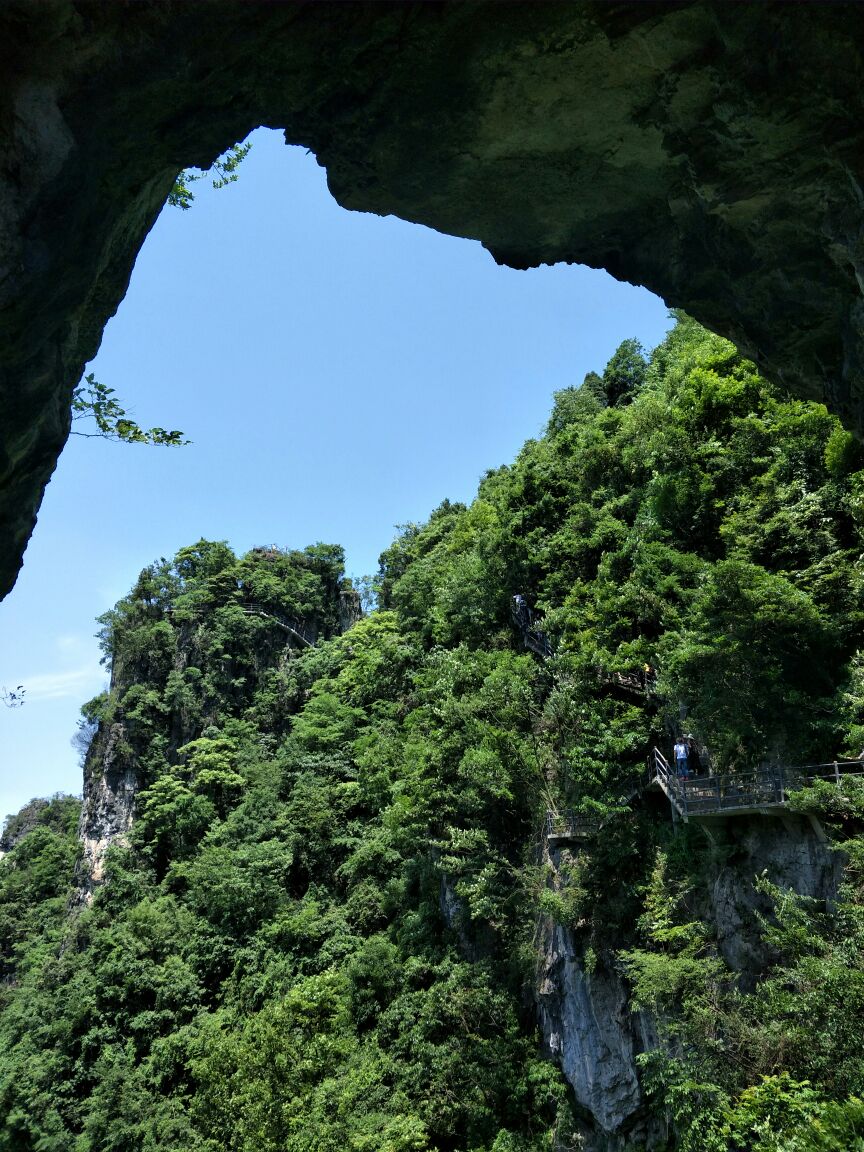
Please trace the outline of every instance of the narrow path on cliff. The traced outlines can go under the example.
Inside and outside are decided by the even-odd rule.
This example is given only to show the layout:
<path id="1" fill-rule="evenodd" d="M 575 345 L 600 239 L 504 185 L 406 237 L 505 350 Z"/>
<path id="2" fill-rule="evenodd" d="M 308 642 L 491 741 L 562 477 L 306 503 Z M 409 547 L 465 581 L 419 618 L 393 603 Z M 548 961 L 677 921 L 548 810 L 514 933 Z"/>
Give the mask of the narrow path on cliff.
<path id="1" fill-rule="evenodd" d="M 864 763 L 860 760 L 841 760 L 821 764 L 794 766 L 764 766 L 748 771 L 711 774 L 687 778 L 678 777 L 661 751 L 654 746 L 648 761 L 649 785 L 659 787 L 669 799 L 674 816 L 686 822 L 703 817 L 731 817 L 789 808 L 789 793 L 825 781 L 841 789 L 846 779 L 864 777 Z"/>

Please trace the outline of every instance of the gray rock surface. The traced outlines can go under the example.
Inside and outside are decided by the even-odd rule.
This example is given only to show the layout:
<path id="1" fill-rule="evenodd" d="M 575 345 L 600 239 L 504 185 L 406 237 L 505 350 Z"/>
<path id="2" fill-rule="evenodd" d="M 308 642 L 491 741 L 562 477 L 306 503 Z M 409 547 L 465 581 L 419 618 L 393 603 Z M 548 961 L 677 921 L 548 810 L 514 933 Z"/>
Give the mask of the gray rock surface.
<path id="1" fill-rule="evenodd" d="M 27 803 L 17 814 L 8 816 L 0 829 L 0 858 L 15 848 L 40 822 L 40 817 L 49 804 L 48 800 L 41 798 L 35 798 Z"/>
<path id="2" fill-rule="evenodd" d="M 641 1094 L 634 1059 L 633 1034 L 626 987 L 616 974 L 603 967 L 587 973 L 570 930 L 548 921 L 542 926 L 540 950 L 541 964 L 537 992 L 540 1027 L 548 1053 L 560 1066 L 581 1109 L 589 1113 L 604 1136 L 620 1135 L 621 1129 L 641 1105 Z"/>
<path id="3" fill-rule="evenodd" d="M 658 1044 L 652 1020 L 630 1010 L 628 988 L 609 956 L 594 956 L 590 965 L 586 964 L 582 934 L 545 916 L 538 921 L 535 943 L 538 963 L 535 990 L 539 1028 L 547 1054 L 558 1063 L 572 1090 L 584 1152 L 620 1152 L 637 1147 L 647 1151 L 665 1146 L 665 1126 L 648 1114 L 639 1080 L 635 1055 Z M 557 891 L 563 885 L 560 850 L 545 855 L 552 888 Z"/>
<path id="4" fill-rule="evenodd" d="M 580 934 L 544 916 L 538 924 L 536 993 L 538 1020 L 546 1051 L 558 1063 L 571 1087 L 582 1121 L 583 1146 L 590 1152 L 613 1152 L 634 1147 L 648 1149 L 665 1147 L 666 1134 L 660 1121 L 648 1115 L 640 1087 L 636 1055 L 659 1048 L 663 1031 L 649 1013 L 630 1011 L 629 990 L 610 957 L 596 957 L 590 971 L 586 965 Z M 697 913 L 710 926 L 720 954 L 739 975 L 742 988 L 752 988 L 773 957 L 760 938 L 758 914 L 770 914 L 770 900 L 755 889 L 755 878 L 764 875 L 773 883 L 825 903 L 835 897 L 842 869 L 842 856 L 832 850 L 819 826 L 791 812 L 780 817 L 740 817 L 708 825 L 710 863 L 704 891 L 694 894 Z M 557 851 L 547 856 L 553 889 L 561 884 Z"/>
<path id="5" fill-rule="evenodd" d="M 79 836 L 84 851 L 78 868 L 79 890 L 83 899 L 89 900 L 95 887 L 104 879 L 105 854 L 112 844 L 122 840 L 132 826 L 136 796 L 139 786 L 138 773 L 123 751 L 124 731 L 122 724 L 114 723 L 105 730 L 100 729 L 94 739 L 84 765 L 83 801 L 79 825 Z"/>
<path id="6" fill-rule="evenodd" d="M 771 958 L 760 938 L 758 914 L 770 914 L 770 900 L 755 889 L 755 879 L 763 875 L 772 883 L 824 903 L 830 902 L 836 895 L 842 872 L 843 856 L 832 850 L 820 828 L 804 817 L 789 813 L 781 817 L 745 817 L 715 825 L 714 832 L 719 850 L 704 904 L 704 916 L 714 926 L 718 949 L 732 969 L 740 973 L 743 987 L 751 987 Z"/>
<path id="7" fill-rule="evenodd" d="M 363 618 L 363 612 L 360 594 L 354 589 L 340 591 L 339 604 L 339 622 L 340 632 L 344 634 Z"/>
<path id="8" fill-rule="evenodd" d="M 44 491 L 68 432 L 70 395 L 125 292 L 135 257 L 181 167 L 208 163 L 259 124 L 284 128 L 288 139 L 314 150 L 340 203 L 351 209 L 395 215 L 482 242 L 497 260 L 518 268 L 564 260 L 585 263 L 650 288 L 725 334 L 801 395 L 820 397 L 860 427 L 864 386 L 864 320 L 862 11 L 858 4 L 591 3 L 281 4 L 210 0 L 206 6 L 146 0 L 127 6 L 84 0 L 8 0 L 0 10 L 0 392 L 0 595 L 12 585 Z"/>

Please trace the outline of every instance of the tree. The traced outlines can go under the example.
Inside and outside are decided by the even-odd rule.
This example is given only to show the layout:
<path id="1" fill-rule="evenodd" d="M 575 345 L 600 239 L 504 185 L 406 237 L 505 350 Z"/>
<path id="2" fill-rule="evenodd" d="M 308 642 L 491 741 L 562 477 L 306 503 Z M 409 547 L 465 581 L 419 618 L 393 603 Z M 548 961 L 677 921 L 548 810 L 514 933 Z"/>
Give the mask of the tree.
<path id="1" fill-rule="evenodd" d="M 596 414 L 598 408 L 607 406 L 602 389 L 602 380 L 594 373 L 588 373 L 579 388 L 570 387 L 556 391 L 553 397 L 554 401 L 553 408 L 546 430 L 548 435 L 555 435 L 563 431 L 566 427 Z"/>
<path id="2" fill-rule="evenodd" d="M 73 394 L 72 409 L 72 422 L 91 418 L 95 423 L 96 431 L 86 432 L 72 428 L 72 434 L 90 438 L 100 438 L 128 443 L 138 443 L 171 446 L 180 446 L 190 443 L 179 430 L 167 430 L 158 426 L 145 430 L 129 417 L 124 409 L 114 397 L 115 390 L 97 381 L 94 374 L 89 373 Z"/>
<path id="3" fill-rule="evenodd" d="M 647 370 L 647 363 L 641 343 L 632 337 L 622 342 L 608 362 L 603 373 L 602 381 L 608 405 L 614 407 L 630 402 L 639 388 L 644 382 Z"/>
<path id="4" fill-rule="evenodd" d="M 145 430 L 132 420 L 114 396 L 115 390 L 99 383 L 91 372 L 73 393 L 72 409 L 73 421 L 93 419 L 97 431 L 85 432 L 73 428 L 72 434 L 87 437 L 108 439 L 122 442 L 177 446 L 188 444 L 179 430 L 167 430 L 158 426 Z M 169 205 L 188 211 L 195 197 L 189 186 L 211 174 L 214 189 L 220 189 L 238 180 L 237 169 L 251 149 L 251 142 L 235 144 L 218 158 L 207 171 L 185 169 L 180 172 L 167 199 Z"/>
<path id="5" fill-rule="evenodd" d="M 581 390 L 591 395 L 598 403 L 602 407 L 607 407 L 607 397 L 602 377 L 596 372 L 592 370 L 586 373 L 581 386 Z"/>

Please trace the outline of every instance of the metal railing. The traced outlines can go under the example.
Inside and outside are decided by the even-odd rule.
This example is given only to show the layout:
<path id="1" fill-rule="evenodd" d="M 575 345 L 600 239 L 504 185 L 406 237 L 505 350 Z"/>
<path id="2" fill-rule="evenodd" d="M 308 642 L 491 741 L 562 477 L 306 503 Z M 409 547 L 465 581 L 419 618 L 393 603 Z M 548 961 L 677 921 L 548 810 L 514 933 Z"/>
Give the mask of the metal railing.
<path id="1" fill-rule="evenodd" d="M 238 607 L 245 615 L 253 615 L 268 619 L 306 646 L 313 647 L 317 641 L 317 633 L 306 628 L 302 622 L 295 619 L 286 619 L 257 604 L 239 604 L 233 602 L 216 606 L 221 608 Z M 206 614 L 204 608 L 194 609 L 189 609 L 183 608 L 183 618 L 200 619 Z M 177 610 L 170 603 L 165 610 L 167 617 L 172 618 Z"/>
<path id="2" fill-rule="evenodd" d="M 248 615 L 256 615 L 270 620 L 303 644 L 309 647 L 313 647 L 318 637 L 306 629 L 301 621 L 285 619 L 258 605 L 252 605 L 241 605 L 242 611 Z"/>
<path id="3" fill-rule="evenodd" d="M 552 646 L 545 632 L 537 629 L 530 629 L 523 633 L 522 637 L 525 647 L 543 659 L 549 659 L 553 654 Z"/>
<path id="4" fill-rule="evenodd" d="M 596 670 L 597 678 L 600 683 L 620 688 L 640 696 L 656 694 L 657 676 L 653 670 L 632 672 L 611 672 L 597 666 Z"/>
<path id="5" fill-rule="evenodd" d="M 580 841 L 590 839 L 600 831 L 601 821 L 578 814 L 571 808 L 562 812 L 552 811 L 547 811 L 545 823 L 545 833 L 548 840 L 573 841 Z"/>
<path id="6" fill-rule="evenodd" d="M 673 807 L 684 820 L 694 816 L 788 807 L 789 793 L 821 781 L 829 781 L 841 788 L 843 780 L 852 777 L 864 777 L 864 764 L 861 760 L 828 762 L 823 764 L 796 766 L 766 766 L 748 771 L 679 778 L 663 754 L 655 746 L 649 756 L 649 783 L 657 783 L 665 793 Z"/>
<path id="7" fill-rule="evenodd" d="M 520 633 L 524 646 L 542 659 L 549 659 L 553 654 L 552 645 L 546 633 L 536 626 L 535 618 L 525 599 L 520 595 L 512 597 L 511 604 L 511 614 L 514 624 Z"/>

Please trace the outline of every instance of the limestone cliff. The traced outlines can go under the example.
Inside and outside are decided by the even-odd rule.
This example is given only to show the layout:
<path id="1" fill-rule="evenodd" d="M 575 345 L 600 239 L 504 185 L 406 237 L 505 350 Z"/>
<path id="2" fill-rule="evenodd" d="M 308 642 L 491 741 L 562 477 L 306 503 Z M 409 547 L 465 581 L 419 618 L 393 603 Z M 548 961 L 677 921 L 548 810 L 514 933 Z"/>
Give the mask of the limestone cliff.
<path id="1" fill-rule="evenodd" d="M 594 956 L 586 963 L 584 933 L 544 915 L 538 922 L 535 940 L 537 963 L 535 987 L 539 1028 L 547 1054 L 559 1064 L 572 1090 L 586 1152 L 621 1152 L 634 1144 L 647 1149 L 663 1146 L 665 1134 L 655 1119 L 647 1117 L 635 1057 L 641 1050 L 656 1043 L 651 1020 L 642 1020 L 630 1011 L 629 990 L 611 955 Z M 572 862 L 568 848 L 545 849 L 543 859 L 553 890 L 560 892 L 568 883 L 567 875 Z"/>
<path id="2" fill-rule="evenodd" d="M 85 899 L 104 878 L 105 851 L 131 830 L 138 793 L 162 773 L 173 773 L 177 788 L 194 787 L 196 770 L 187 765 L 187 745 L 201 738 L 219 742 L 223 728 L 250 714 L 260 691 L 282 700 L 305 691 L 291 676 L 297 654 L 352 628 L 363 615 L 359 596 L 343 575 L 344 556 L 341 549 L 319 544 L 302 551 L 258 547 L 238 559 L 225 544 L 200 541 L 169 562 L 163 561 L 141 572 L 133 592 L 106 615 L 104 646 L 111 665 L 111 690 L 85 707 L 94 730 L 84 761 L 83 801 L 78 831 L 83 848 L 78 884 Z M 291 722 L 285 717 L 283 728 L 266 735 L 274 746 Z"/>
<path id="3" fill-rule="evenodd" d="M 770 914 L 770 901 L 755 889 L 754 880 L 763 874 L 774 884 L 827 904 L 836 896 L 843 865 L 842 855 L 834 851 L 818 823 L 787 812 L 780 817 L 743 817 L 705 827 L 712 840 L 712 860 L 709 883 L 701 900 L 705 917 L 714 927 L 718 950 L 732 970 L 739 973 L 742 986 L 750 987 L 771 958 L 759 935 L 757 913 Z"/>
<path id="4" fill-rule="evenodd" d="M 103 881 L 105 855 L 111 844 L 121 841 L 132 825 L 135 799 L 139 786 L 139 775 L 133 762 L 122 753 L 124 731 L 121 723 L 113 723 L 106 730 L 98 732 L 91 745 L 84 765 L 83 800 L 79 828 L 79 835 L 83 851 L 78 873 L 81 893 L 88 899 L 94 887 Z"/>
<path id="5" fill-rule="evenodd" d="M 205 6 L 156 0 L 120 5 L 84 0 L 15 0 L 0 12 L 0 309 L 2 428 L 0 435 L 0 595 L 12 587 L 45 487 L 69 430 L 71 393 L 127 287 L 135 257 L 181 167 L 209 162 L 257 125 L 277 126 L 318 155 L 337 200 L 348 208 L 401 217 L 482 242 L 497 260 L 520 268 L 559 261 L 582 262 L 650 288 L 733 340 L 799 394 L 821 398 L 860 427 L 864 382 L 864 306 L 862 302 L 862 101 L 861 8 L 855 4 L 590 3 L 270 4 L 213 0 Z"/>
<path id="6" fill-rule="evenodd" d="M 583 933 L 544 917 L 538 924 L 536 941 L 538 961 L 536 988 L 538 1021 L 546 1050 L 560 1066 L 573 1092 L 587 1152 L 620 1152 L 634 1146 L 645 1149 L 666 1147 L 667 1134 L 659 1120 L 647 1114 L 635 1056 L 661 1045 L 662 1027 L 648 1013 L 631 1011 L 627 982 L 610 954 L 586 960 Z M 769 901 L 755 889 L 754 880 L 764 873 L 774 884 L 827 903 L 835 896 L 843 863 L 817 824 L 787 813 L 783 817 L 741 817 L 706 828 L 706 848 L 710 861 L 704 887 L 694 897 L 702 918 L 709 926 L 718 951 L 746 989 L 751 989 L 772 958 L 760 937 L 757 913 L 769 914 Z M 554 889 L 563 885 L 559 850 L 546 854 Z"/>
<path id="7" fill-rule="evenodd" d="M 558 1063 L 572 1089 L 579 1113 L 583 1118 L 584 1147 L 592 1152 L 619 1152 L 638 1139 L 641 1147 L 649 1148 L 662 1145 L 662 1134 L 655 1123 L 646 1120 L 635 1057 L 639 1050 L 639 1033 L 628 1005 L 628 990 L 620 975 L 602 962 L 588 972 L 578 941 L 571 930 L 546 918 L 539 926 L 538 939 L 539 968 L 537 990 L 538 1020 L 547 1053 Z"/>

